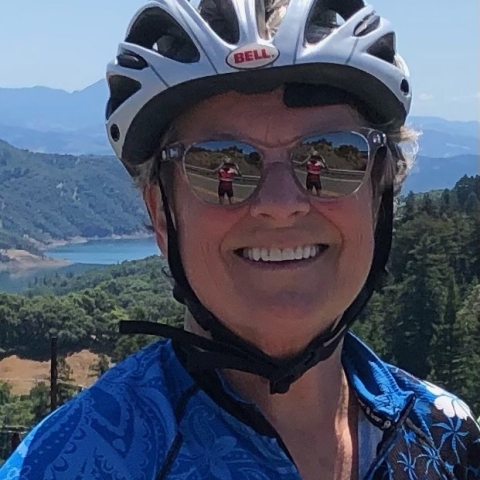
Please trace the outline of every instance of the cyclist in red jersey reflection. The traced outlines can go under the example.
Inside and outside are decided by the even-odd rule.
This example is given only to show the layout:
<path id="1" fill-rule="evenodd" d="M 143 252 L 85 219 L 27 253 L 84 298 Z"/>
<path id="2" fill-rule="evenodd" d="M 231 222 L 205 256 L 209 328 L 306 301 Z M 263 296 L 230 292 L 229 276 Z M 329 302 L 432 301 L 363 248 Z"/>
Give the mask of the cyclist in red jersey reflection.
<path id="1" fill-rule="evenodd" d="M 322 186 L 320 177 L 322 170 L 328 171 L 328 167 L 324 159 L 321 155 L 314 153 L 309 158 L 306 163 L 307 174 L 306 181 L 306 188 L 309 192 L 313 194 L 314 187 L 317 197 L 322 189 Z"/>
<path id="2" fill-rule="evenodd" d="M 218 191 L 219 203 L 223 204 L 226 195 L 230 204 L 232 204 L 234 195 L 233 188 L 233 181 L 236 176 L 242 176 L 238 167 L 235 163 L 228 159 L 223 161 L 223 163 L 218 170 L 218 178 L 219 182 L 218 187 Z"/>

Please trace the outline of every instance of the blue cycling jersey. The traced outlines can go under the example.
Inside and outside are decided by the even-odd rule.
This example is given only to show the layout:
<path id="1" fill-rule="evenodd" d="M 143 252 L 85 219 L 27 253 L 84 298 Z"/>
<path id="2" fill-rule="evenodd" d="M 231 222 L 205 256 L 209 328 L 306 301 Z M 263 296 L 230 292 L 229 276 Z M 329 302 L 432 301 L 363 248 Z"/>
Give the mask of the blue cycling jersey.
<path id="1" fill-rule="evenodd" d="M 56 411 L 35 427 L 0 470 L 0 480 L 201 480 L 209 479 L 230 480 L 299 480 L 300 476 L 293 460 L 281 439 L 254 404 L 245 401 L 229 389 L 217 374 L 194 374 L 187 371 L 181 348 L 167 340 L 153 344 L 112 368 L 90 388 Z M 389 479 L 422 480 L 445 479 L 472 480 L 480 478 L 480 431 L 467 406 L 457 398 L 433 385 L 419 380 L 402 371 L 383 362 L 355 336 L 348 334 L 345 340 L 342 359 L 345 372 L 372 432 L 378 432 L 374 444 L 360 449 L 363 478 L 377 480 Z"/>

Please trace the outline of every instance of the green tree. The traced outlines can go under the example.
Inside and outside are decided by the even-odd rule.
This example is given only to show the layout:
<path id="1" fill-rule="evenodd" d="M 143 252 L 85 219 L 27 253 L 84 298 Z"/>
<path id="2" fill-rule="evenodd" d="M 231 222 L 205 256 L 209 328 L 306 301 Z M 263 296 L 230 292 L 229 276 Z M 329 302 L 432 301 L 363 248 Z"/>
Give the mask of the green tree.
<path id="1" fill-rule="evenodd" d="M 435 204 L 430 195 L 431 194 L 425 193 L 423 197 L 418 206 L 418 212 L 422 212 L 427 214 L 428 216 L 436 218 L 436 216 L 437 218 L 439 213 L 438 208 Z"/>
<path id="2" fill-rule="evenodd" d="M 0 406 L 10 403 L 11 399 L 12 399 L 11 386 L 8 382 L 0 381 Z"/>
<path id="3" fill-rule="evenodd" d="M 0 415 L 4 425 L 13 426 L 13 427 L 22 426 L 31 427 L 34 423 L 34 416 L 32 412 L 32 405 L 30 399 L 28 398 L 15 397 L 8 403 L 0 407 Z"/>
<path id="4" fill-rule="evenodd" d="M 465 202 L 464 208 L 466 213 L 470 215 L 474 215 L 479 213 L 480 207 L 480 203 L 478 198 L 476 192 L 470 192 Z"/>
<path id="5" fill-rule="evenodd" d="M 434 325 L 434 333 L 431 346 L 431 355 L 429 361 L 431 369 L 430 378 L 433 382 L 447 388 L 453 384 L 454 375 L 453 356 L 456 349 L 454 331 L 457 313 L 461 304 L 459 298 L 458 290 L 453 273 L 449 276 L 447 296 L 445 310 Z"/>
<path id="6" fill-rule="evenodd" d="M 462 208 L 465 208 L 465 204 L 468 198 L 472 192 L 479 193 L 479 182 L 480 178 L 478 175 L 475 177 L 470 177 L 465 175 L 457 182 L 454 188 L 454 192 L 456 193 L 459 203 Z"/>
<path id="7" fill-rule="evenodd" d="M 59 407 L 64 404 L 72 398 L 78 393 L 79 393 L 80 387 L 75 384 L 72 375 L 72 370 L 66 361 L 65 357 L 60 357 L 58 360 L 58 382 L 57 403 Z"/>
<path id="8" fill-rule="evenodd" d="M 31 401 L 32 407 L 32 413 L 33 413 L 35 422 L 39 422 L 46 416 L 50 413 L 50 389 L 45 382 L 40 382 L 31 389 L 29 395 Z"/>
<path id="9" fill-rule="evenodd" d="M 387 350 L 385 326 L 386 325 L 384 303 L 384 297 L 379 293 L 374 293 L 368 305 L 358 322 L 354 323 L 353 331 L 365 342 L 380 356 L 384 358 L 387 356 Z"/>
<path id="10" fill-rule="evenodd" d="M 458 199 L 454 190 L 449 190 L 447 189 L 443 191 L 439 204 L 440 213 L 445 216 L 447 216 L 454 212 L 457 212 L 459 209 Z"/>
<path id="11" fill-rule="evenodd" d="M 135 335 L 133 336 L 125 335 L 120 337 L 115 347 L 112 357 L 113 362 L 117 363 L 123 360 L 128 356 L 138 351 L 146 346 L 151 343 L 157 340 L 153 337 L 145 335 Z"/>
<path id="12" fill-rule="evenodd" d="M 480 413 L 480 323 L 480 285 L 476 284 L 470 291 L 457 315 L 454 330 L 456 348 L 453 354 L 453 380 L 450 388 L 473 407 L 474 411 L 478 414 Z"/>
<path id="13" fill-rule="evenodd" d="M 393 338 L 393 354 L 400 367 L 421 378 L 426 378 L 430 372 L 429 359 L 431 352 L 431 347 L 435 324 L 443 313 L 446 294 L 444 283 L 445 277 L 446 261 L 444 255 L 438 254 L 438 241 L 434 238 L 423 236 L 411 253 L 411 260 L 407 263 L 405 271 L 405 280 L 399 285 L 398 306 L 398 315 L 396 319 Z"/>
<path id="14" fill-rule="evenodd" d="M 100 377 L 110 369 L 110 361 L 108 357 L 104 354 L 100 354 L 98 360 L 91 365 L 90 370 L 89 376 L 92 377 L 98 378 Z"/>

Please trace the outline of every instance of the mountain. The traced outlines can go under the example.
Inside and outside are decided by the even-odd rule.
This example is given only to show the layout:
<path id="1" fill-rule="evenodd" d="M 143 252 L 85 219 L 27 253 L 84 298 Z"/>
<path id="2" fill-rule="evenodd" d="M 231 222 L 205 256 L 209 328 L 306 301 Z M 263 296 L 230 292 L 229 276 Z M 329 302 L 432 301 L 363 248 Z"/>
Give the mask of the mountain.
<path id="1" fill-rule="evenodd" d="M 441 158 L 454 157 L 467 154 L 476 155 L 480 155 L 480 144 L 479 140 L 480 128 L 480 124 L 475 121 L 465 122 L 455 121 L 451 121 L 436 117 L 419 117 L 413 116 L 409 118 L 409 124 L 422 134 L 419 139 L 419 154 L 424 156 Z"/>
<path id="2" fill-rule="evenodd" d="M 55 239 L 66 239 L 74 237 L 107 237 L 113 235 L 129 235 L 144 231 L 144 223 L 148 217 L 140 197 L 124 168 L 113 156 L 79 156 L 35 153 L 15 148 L 0 140 L 0 248 L 10 247 L 25 248 L 26 238 L 45 243 Z"/>
<path id="3" fill-rule="evenodd" d="M 53 153 L 106 155 L 111 154 L 112 150 L 106 137 L 104 123 L 104 113 L 108 91 L 105 80 L 101 80 L 83 90 L 70 93 L 62 90 L 44 87 L 22 88 L 0 88 L 0 138 L 17 147 L 37 152 Z"/>
<path id="4" fill-rule="evenodd" d="M 412 169 L 402 189 L 402 193 L 407 194 L 410 190 L 415 193 L 426 192 L 434 190 L 452 189 L 456 183 L 463 175 L 474 176 L 478 175 L 479 169 L 479 159 L 478 155 L 463 155 L 447 158 L 433 158 L 421 156 L 418 156 Z"/>
<path id="5" fill-rule="evenodd" d="M 478 137 L 471 137 L 463 135 L 449 133 L 448 130 L 443 131 L 430 129 L 424 129 L 416 128 L 422 132 L 419 141 L 419 154 L 429 157 L 443 158 L 454 157 L 467 154 L 476 155 L 480 155 L 480 145 Z"/>
<path id="6" fill-rule="evenodd" d="M 41 153 L 54 153 L 78 155 L 86 154 L 101 155 L 112 155 L 112 149 L 109 143 L 106 135 L 104 126 L 100 125 L 70 131 L 43 131 L 24 127 L 0 125 L 0 138 L 19 148 Z"/>
<path id="7" fill-rule="evenodd" d="M 475 121 L 452 121 L 437 117 L 409 116 L 409 122 L 421 130 L 430 130 L 450 133 L 451 134 L 459 135 L 463 137 L 479 137 L 479 122 Z"/>
<path id="8" fill-rule="evenodd" d="M 0 124 L 5 126 L 26 128 L 46 132 L 77 131 L 95 125 L 101 125 L 104 121 L 104 111 L 108 94 L 107 85 L 103 79 L 80 91 L 76 91 L 71 93 L 61 90 L 44 87 L 22 88 L 0 88 L 0 103 L 1 107 Z"/>

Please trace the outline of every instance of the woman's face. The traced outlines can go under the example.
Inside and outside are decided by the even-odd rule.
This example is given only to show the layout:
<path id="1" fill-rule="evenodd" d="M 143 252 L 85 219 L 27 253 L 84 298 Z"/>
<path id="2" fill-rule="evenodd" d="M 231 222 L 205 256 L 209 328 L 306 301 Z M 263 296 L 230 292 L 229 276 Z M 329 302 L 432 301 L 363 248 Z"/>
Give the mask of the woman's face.
<path id="1" fill-rule="evenodd" d="M 350 305 L 361 289 L 369 272 L 374 247 L 371 186 L 368 181 L 354 194 L 345 198 L 326 201 L 311 195 L 299 187 L 290 170 L 286 149 L 304 136 L 321 131 L 348 130 L 366 126 L 354 110 L 344 105 L 292 109 L 284 107 L 281 91 L 266 94 L 248 95 L 230 93 L 205 101 L 176 123 L 180 142 L 186 145 L 227 134 L 262 149 L 265 174 L 263 183 L 250 200 L 235 206 L 206 204 L 192 191 L 180 169 L 176 171 L 174 203 L 182 259 L 188 279 L 201 302 L 232 330 L 271 355 L 286 355 L 300 350 L 316 335 L 333 323 Z M 324 252 L 309 260 L 274 262 L 253 261 L 242 257 L 238 252 L 245 248 L 280 249 L 314 246 L 320 244 L 328 246 Z M 166 233 L 157 193 L 146 197 L 155 225 L 159 247 L 166 253 Z"/>

